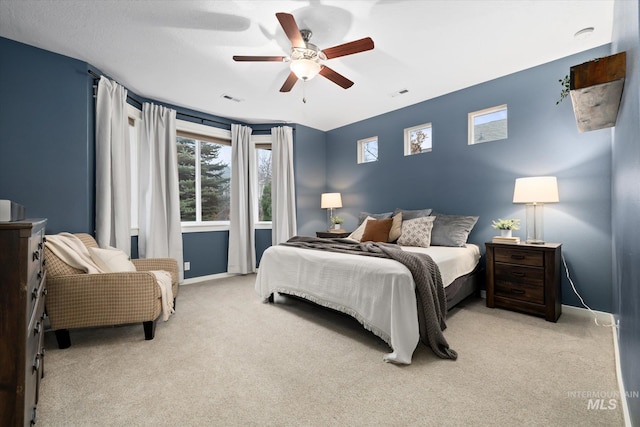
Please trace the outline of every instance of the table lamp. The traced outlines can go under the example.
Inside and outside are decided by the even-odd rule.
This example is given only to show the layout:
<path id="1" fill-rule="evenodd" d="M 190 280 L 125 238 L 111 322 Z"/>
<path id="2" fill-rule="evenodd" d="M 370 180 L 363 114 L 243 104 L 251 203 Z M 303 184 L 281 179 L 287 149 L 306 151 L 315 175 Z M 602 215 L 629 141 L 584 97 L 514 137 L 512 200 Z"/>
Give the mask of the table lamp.
<path id="1" fill-rule="evenodd" d="M 556 177 L 546 176 L 541 177 L 534 177 L 520 178 L 516 179 L 514 188 L 513 203 L 526 203 L 526 243 L 531 244 L 544 244 L 543 231 L 543 209 L 545 203 L 555 203 L 559 202 L 558 190 Z"/>
<path id="2" fill-rule="evenodd" d="M 333 216 L 333 208 L 342 208 L 341 193 L 322 193 L 321 198 L 321 208 L 328 209 L 328 230 L 331 231 L 331 219 Z"/>

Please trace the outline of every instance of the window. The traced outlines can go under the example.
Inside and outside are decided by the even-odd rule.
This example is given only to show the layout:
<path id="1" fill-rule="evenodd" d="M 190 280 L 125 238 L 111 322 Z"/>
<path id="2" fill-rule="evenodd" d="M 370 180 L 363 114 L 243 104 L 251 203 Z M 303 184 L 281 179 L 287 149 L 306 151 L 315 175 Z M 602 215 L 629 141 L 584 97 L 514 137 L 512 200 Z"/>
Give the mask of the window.
<path id="1" fill-rule="evenodd" d="M 468 144 L 470 145 L 492 141 L 507 139 L 507 104 L 497 106 L 474 112 L 468 114 Z"/>
<path id="2" fill-rule="evenodd" d="M 272 207 L 271 190 L 272 166 L 271 135 L 261 135 L 259 136 L 252 136 L 252 141 L 256 150 L 257 186 L 258 208 L 258 222 L 272 222 Z"/>
<path id="3" fill-rule="evenodd" d="M 230 192 L 232 163 L 231 131 L 182 121 L 177 121 L 177 134 L 178 170 L 183 231 L 206 231 L 224 229 L 228 226 L 230 211 Z M 258 209 L 258 223 L 264 228 L 269 228 L 271 220 L 271 135 L 259 135 L 250 137 L 255 151 L 257 177 L 256 188 L 258 194 L 254 202 Z"/>
<path id="4" fill-rule="evenodd" d="M 231 149 L 230 132 L 219 129 L 187 122 L 177 121 L 177 149 L 181 222 L 185 223 L 198 224 L 216 222 L 225 222 L 229 220 L 230 202 L 231 156 Z"/>
<path id="5" fill-rule="evenodd" d="M 432 150 L 432 127 L 431 123 L 428 123 L 404 129 L 404 152 L 405 156 L 429 152 Z"/>
<path id="6" fill-rule="evenodd" d="M 181 219 L 184 232 L 219 230 L 228 228 L 230 207 L 231 151 L 231 131 L 178 120 L 176 124 L 177 130 L 176 144 L 177 148 Z M 256 151 L 257 189 L 258 222 L 265 228 L 269 228 L 271 220 L 271 135 L 251 136 Z M 132 235 L 137 235 L 138 223 L 138 153 L 141 128 L 141 112 L 133 107 L 129 106 L 129 133 L 131 148 L 131 217 Z"/>
<path id="7" fill-rule="evenodd" d="M 356 141 L 357 143 L 357 149 L 358 163 L 364 163 L 373 162 L 378 160 L 378 141 L 377 136 Z"/>

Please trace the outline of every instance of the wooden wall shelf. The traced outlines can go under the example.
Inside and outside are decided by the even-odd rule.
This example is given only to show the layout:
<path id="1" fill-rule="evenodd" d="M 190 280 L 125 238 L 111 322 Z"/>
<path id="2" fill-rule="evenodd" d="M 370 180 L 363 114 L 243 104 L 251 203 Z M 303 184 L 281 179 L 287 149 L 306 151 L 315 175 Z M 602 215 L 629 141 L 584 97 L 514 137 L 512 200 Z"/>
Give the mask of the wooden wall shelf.
<path id="1" fill-rule="evenodd" d="M 626 51 L 617 54 L 584 63 L 570 68 L 570 92 L 578 129 L 581 132 L 606 128 L 615 126 L 623 89 L 626 72 Z"/>

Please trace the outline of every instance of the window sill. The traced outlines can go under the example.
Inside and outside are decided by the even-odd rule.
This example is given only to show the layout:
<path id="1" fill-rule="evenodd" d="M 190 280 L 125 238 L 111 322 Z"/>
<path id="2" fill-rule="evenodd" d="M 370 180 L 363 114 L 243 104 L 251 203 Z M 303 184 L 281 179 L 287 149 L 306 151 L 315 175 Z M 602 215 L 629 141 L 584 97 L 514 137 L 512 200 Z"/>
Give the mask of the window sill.
<path id="1" fill-rule="evenodd" d="M 181 230 L 183 234 L 187 233 L 206 232 L 229 231 L 229 222 L 225 221 L 217 224 L 189 224 L 181 223 Z M 262 221 L 254 224 L 254 229 L 258 230 L 261 229 L 272 229 L 272 222 Z M 131 228 L 131 236 L 139 236 L 139 228 Z"/>

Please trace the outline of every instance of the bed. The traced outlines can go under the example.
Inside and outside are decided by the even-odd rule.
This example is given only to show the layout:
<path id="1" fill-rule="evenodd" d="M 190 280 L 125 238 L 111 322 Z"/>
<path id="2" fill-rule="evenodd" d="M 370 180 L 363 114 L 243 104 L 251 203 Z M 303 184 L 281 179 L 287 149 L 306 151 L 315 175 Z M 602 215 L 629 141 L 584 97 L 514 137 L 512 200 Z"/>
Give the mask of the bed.
<path id="1" fill-rule="evenodd" d="M 269 248 L 263 253 L 255 285 L 256 292 L 264 302 L 273 301 L 273 293 L 293 295 L 352 316 L 366 328 L 385 341 L 393 351 L 383 356 L 384 361 L 400 364 L 410 364 L 413 353 L 420 340 L 416 288 L 411 271 L 397 260 L 278 245 Z M 428 254 L 439 268 L 449 309 L 476 291 L 481 277 L 479 265 L 480 249 L 477 245 L 467 243 L 460 247 L 436 246 L 425 247 L 399 246 L 404 251 Z"/>

